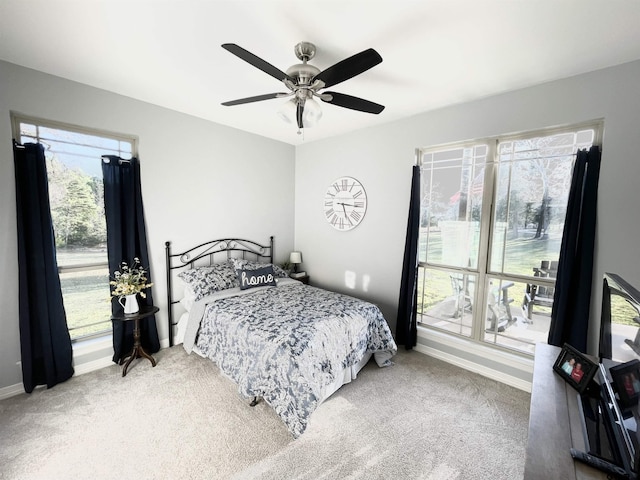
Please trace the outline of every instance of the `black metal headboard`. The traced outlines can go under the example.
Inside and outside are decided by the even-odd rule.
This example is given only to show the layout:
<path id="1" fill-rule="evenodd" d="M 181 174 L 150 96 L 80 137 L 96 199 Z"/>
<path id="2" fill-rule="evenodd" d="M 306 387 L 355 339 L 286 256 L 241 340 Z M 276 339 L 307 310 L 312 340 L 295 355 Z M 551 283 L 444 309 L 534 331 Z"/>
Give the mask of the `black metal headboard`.
<path id="1" fill-rule="evenodd" d="M 232 258 L 239 258 L 272 263 L 274 258 L 274 239 L 272 235 L 268 245 L 263 245 L 250 240 L 235 238 L 218 239 L 206 242 L 179 253 L 171 253 L 171 242 L 165 242 L 166 264 L 167 294 L 168 323 L 169 333 L 169 343 L 172 348 L 174 342 L 174 335 L 173 328 L 176 324 L 173 320 L 173 306 L 180 301 L 173 298 L 172 279 L 172 272 L 176 270 L 206 266 Z"/>

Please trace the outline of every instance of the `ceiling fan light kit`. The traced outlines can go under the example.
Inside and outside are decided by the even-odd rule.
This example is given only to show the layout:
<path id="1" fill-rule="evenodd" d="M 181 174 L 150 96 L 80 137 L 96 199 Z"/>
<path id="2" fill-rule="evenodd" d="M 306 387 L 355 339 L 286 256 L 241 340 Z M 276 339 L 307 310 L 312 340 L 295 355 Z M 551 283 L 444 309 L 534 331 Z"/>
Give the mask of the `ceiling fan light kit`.
<path id="1" fill-rule="evenodd" d="M 294 48 L 295 55 L 302 63 L 291 66 L 284 72 L 236 44 L 223 44 L 222 47 L 243 60 L 280 81 L 288 88 L 288 93 L 280 92 L 255 96 L 221 103 L 225 106 L 231 106 L 278 98 L 293 97 L 280 107 L 277 113 L 285 122 L 298 124 L 298 135 L 303 128 L 308 128 L 316 125 L 322 116 L 322 110 L 314 96 L 325 102 L 345 108 L 373 114 L 378 114 L 384 110 L 384 106 L 361 98 L 335 92 L 320 92 L 320 90 L 340 83 L 364 72 L 382 62 L 382 58 L 372 47 L 341 61 L 322 71 L 307 62 L 315 57 L 316 49 L 315 45 L 309 42 L 300 42 Z"/>
<path id="2" fill-rule="evenodd" d="M 304 103 L 304 108 L 302 112 L 302 122 L 305 128 L 314 127 L 318 123 L 322 116 L 322 110 L 318 102 L 309 97 Z M 277 115 L 286 123 L 297 124 L 298 100 L 294 98 L 284 103 L 277 111 Z"/>

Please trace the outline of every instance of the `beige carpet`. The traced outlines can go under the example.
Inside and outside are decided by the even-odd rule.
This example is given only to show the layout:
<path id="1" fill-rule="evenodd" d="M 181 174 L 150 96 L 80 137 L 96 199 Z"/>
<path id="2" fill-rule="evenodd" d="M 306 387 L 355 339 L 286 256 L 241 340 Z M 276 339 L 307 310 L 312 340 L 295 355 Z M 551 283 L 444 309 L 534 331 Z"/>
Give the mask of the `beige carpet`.
<path id="1" fill-rule="evenodd" d="M 253 409 L 238 394 L 235 387 L 210 361 L 185 353 L 181 346 L 159 351 L 155 368 L 146 360 L 135 360 L 124 379 L 117 365 L 74 378 L 49 390 L 43 389 L 0 401 L 0 479 L 9 479 L 213 479 L 403 479 L 454 480 L 517 479 L 523 476 L 530 395 L 415 352 L 400 351 L 391 368 L 379 369 L 372 361 L 352 384 L 346 385 L 316 410 L 304 435 L 294 441 L 275 413 L 263 402 Z"/>

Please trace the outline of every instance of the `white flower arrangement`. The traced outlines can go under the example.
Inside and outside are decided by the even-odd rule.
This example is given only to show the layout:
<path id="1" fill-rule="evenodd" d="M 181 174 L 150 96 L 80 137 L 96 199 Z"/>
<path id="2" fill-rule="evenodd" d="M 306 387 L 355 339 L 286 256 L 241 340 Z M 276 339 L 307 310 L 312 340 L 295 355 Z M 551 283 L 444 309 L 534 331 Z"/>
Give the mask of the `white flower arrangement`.
<path id="1" fill-rule="evenodd" d="M 114 280 L 110 280 L 110 285 L 116 287 L 112 290 L 111 295 L 116 297 L 120 297 L 128 295 L 140 294 L 144 299 L 146 296 L 143 290 L 152 286 L 154 283 L 147 283 L 146 270 L 141 266 L 139 258 L 134 258 L 134 262 L 132 266 L 128 266 L 127 262 L 122 262 L 119 270 L 114 272 Z"/>

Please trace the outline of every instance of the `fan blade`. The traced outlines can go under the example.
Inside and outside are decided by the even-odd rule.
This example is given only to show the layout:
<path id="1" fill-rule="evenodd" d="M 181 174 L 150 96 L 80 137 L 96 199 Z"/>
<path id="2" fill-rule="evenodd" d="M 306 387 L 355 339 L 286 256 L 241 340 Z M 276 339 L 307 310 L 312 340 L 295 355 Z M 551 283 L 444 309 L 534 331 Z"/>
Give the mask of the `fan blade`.
<path id="1" fill-rule="evenodd" d="M 239 99 L 231 101 L 223 102 L 222 105 L 227 106 L 231 106 L 260 101 L 283 97 L 292 95 L 289 93 L 270 93 L 272 94 L 267 94 L 256 96 Z"/>
<path id="2" fill-rule="evenodd" d="M 299 129 L 303 129 L 304 128 L 303 123 L 303 119 L 304 105 L 299 103 L 297 106 L 296 116 L 297 120 L 297 124 Z"/>
<path id="3" fill-rule="evenodd" d="M 357 97 L 335 92 L 323 92 L 323 95 L 332 95 L 332 100 L 325 100 L 320 96 L 321 99 L 327 103 L 350 109 L 356 110 L 368 113 L 377 114 L 381 113 L 386 108 L 382 105 Z"/>
<path id="4" fill-rule="evenodd" d="M 313 81 L 319 80 L 324 83 L 323 88 L 329 87 L 335 85 L 362 73 L 382 62 L 382 58 L 374 49 L 370 48 L 341 61 L 330 67 L 324 70 L 314 77 Z"/>
<path id="5" fill-rule="evenodd" d="M 263 60 L 250 52 L 235 44 L 228 43 L 220 45 L 226 50 L 259 69 L 277 79 L 281 81 L 287 79 L 294 83 L 296 83 L 294 79 L 274 66 Z"/>

